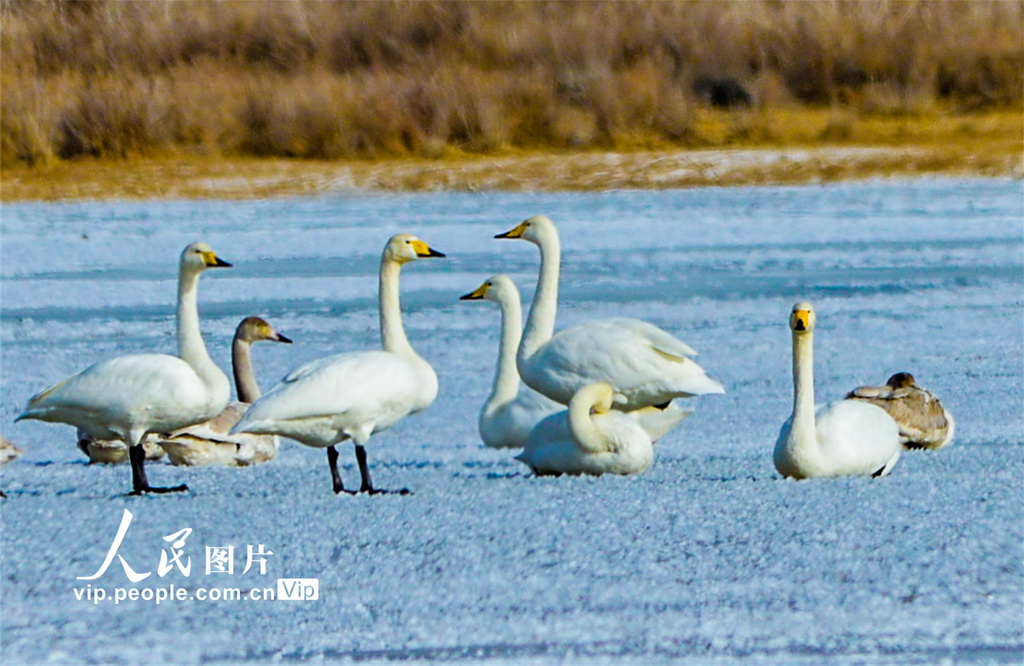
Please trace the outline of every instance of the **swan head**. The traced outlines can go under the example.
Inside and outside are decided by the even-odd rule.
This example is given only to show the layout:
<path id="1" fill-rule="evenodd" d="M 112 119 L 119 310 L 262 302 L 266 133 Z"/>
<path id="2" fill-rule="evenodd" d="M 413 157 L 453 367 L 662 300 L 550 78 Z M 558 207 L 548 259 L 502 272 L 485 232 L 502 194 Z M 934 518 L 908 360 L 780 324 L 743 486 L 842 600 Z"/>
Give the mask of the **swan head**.
<path id="1" fill-rule="evenodd" d="M 231 264 L 219 258 L 210 246 L 203 242 L 194 242 L 189 245 L 183 250 L 180 260 L 180 266 L 182 270 L 187 270 L 193 272 L 200 272 L 209 268 L 220 267 L 231 267 Z"/>
<path id="2" fill-rule="evenodd" d="M 816 315 L 811 302 L 803 301 L 794 305 L 790 317 L 790 327 L 794 334 L 799 334 L 808 333 L 814 330 L 816 319 Z"/>
<path id="3" fill-rule="evenodd" d="M 894 389 L 907 388 L 911 388 L 916 386 L 916 381 L 912 374 L 907 372 L 900 372 L 893 375 L 887 380 L 886 385 Z"/>
<path id="4" fill-rule="evenodd" d="M 518 299 L 519 295 L 518 290 L 512 280 L 505 275 L 499 274 L 491 277 L 482 284 L 474 291 L 460 297 L 460 300 L 487 300 L 493 302 L 500 303 L 508 299 Z"/>
<path id="5" fill-rule="evenodd" d="M 495 236 L 498 239 L 522 239 L 538 245 L 546 238 L 554 237 L 557 238 L 557 230 L 554 223 L 547 217 L 543 215 L 537 215 L 527 219 L 509 231 Z"/>
<path id="6" fill-rule="evenodd" d="M 281 334 L 268 322 L 260 317 L 255 316 L 251 316 L 242 320 L 236 329 L 235 338 L 249 343 L 261 341 L 272 341 L 292 344 L 292 340 Z"/>
<path id="7" fill-rule="evenodd" d="M 404 264 L 421 258 L 436 257 L 445 257 L 445 255 L 432 249 L 426 242 L 410 234 L 397 234 L 390 239 L 385 247 L 384 256 L 386 260 L 400 264 Z"/>

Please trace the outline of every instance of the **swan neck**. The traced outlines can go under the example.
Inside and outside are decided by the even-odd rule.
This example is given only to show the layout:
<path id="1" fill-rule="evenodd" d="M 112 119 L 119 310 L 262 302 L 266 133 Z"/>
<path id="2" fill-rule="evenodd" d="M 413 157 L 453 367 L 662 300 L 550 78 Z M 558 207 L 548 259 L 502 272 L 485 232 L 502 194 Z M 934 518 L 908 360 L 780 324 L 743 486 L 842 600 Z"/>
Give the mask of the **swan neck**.
<path id="1" fill-rule="evenodd" d="M 499 347 L 499 352 L 492 392 L 487 404 L 488 408 L 496 407 L 507 403 L 515 399 L 518 395 L 520 379 L 516 366 L 516 355 L 522 333 L 522 312 L 520 302 L 514 298 L 509 298 L 501 301 L 502 326 Z"/>
<path id="2" fill-rule="evenodd" d="M 568 420 L 569 428 L 574 440 L 582 450 L 593 453 L 606 451 L 609 449 L 607 439 L 593 421 L 592 409 L 595 403 L 593 397 L 586 393 L 586 389 L 581 389 L 570 401 L 568 408 Z"/>
<path id="3" fill-rule="evenodd" d="M 407 356 L 415 354 L 409 343 L 404 330 L 400 306 L 399 289 L 399 280 L 401 265 L 395 261 L 383 256 L 381 264 L 379 278 L 379 307 L 380 325 L 382 346 L 385 351 Z"/>
<path id="4" fill-rule="evenodd" d="M 518 358 L 522 360 L 530 357 L 553 336 L 556 321 L 560 264 L 560 243 L 556 232 L 552 229 L 550 233 L 545 235 L 539 244 L 541 256 L 539 275 L 537 285 L 520 346 Z"/>
<path id="5" fill-rule="evenodd" d="M 813 371 L 813 334 L 809 332 L 793 335 L 793 356 L 794 402 L 791 435 L 801 442 L 809 443 L 816 442 L 815 405 Z"/>
<path id="6" fill-rule="evenodd" d="M 201 374 L 203 370 L 215 365 L 209 355 L 201 335 L 197 300 L 198 272 L 182 271 L 179 276 L 177 314 L 177 333 L 179 356 Z"/>
<path id="7" fill-rule="evenodd" d="M 259 399 L 261 392 L 254 376 L 251 358 L 251 343 L 237 336 L 232 342 L 232 365 L 238 400 L 245 403 L 252 403 Z"/>

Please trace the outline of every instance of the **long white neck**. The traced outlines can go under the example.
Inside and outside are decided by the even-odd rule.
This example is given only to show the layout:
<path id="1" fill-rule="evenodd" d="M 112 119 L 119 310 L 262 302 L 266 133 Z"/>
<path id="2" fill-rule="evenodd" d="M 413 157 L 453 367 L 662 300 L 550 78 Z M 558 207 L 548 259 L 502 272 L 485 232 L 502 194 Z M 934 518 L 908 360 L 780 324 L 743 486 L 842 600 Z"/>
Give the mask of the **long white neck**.
<path id="1" fill-rule="evenodd" d="M 517 359 L 519 363 L 529 358 L 553 336 L 556 322 L 560 260 L 560 242 L 556 231 L 552 228 L 541 240 L 540 245 L 541 260 L 537 287 L 519 348 Z"/>
<path id="2" fill-rule="evenodd" d="M 485 406 L 485 410 L 495 409 L 515 399 L 518 395 L 520 379 L 516 365 L 516 355 L 522 333 L 522 311 L 518 296 L 510 295 L 500 301 L 502 326 L 498 358 L 492 392 Z"/>
<path id="3" fill-rule="evenodd" d="M 793 333 L 793 357 L 794 403 L 790 435 L 791 442 L 798 447 L 800 452 L 806 455 L 816 453 L 818 444 L 816 430 L 813 367 L 813 332 Z"/>
<path id="4" fill-rule="evenodd" d="M 596 397 L 590 387 L 585 387 L 577 391 L 570 401 L 568 408 L 568 420 L 569 428 L 574 440 L 581 449 L 587 452 L 594 453 L 605 452 L 609 450 L 609 442 L 604 433 L 595 425 L 592 410 L 597 401 Z"/>
<path id="5" fill-rule="evenodd" d="M 399 293 L 399 280 L 401 265 L 397 262 L 384 257 L 381 263 L 379 277 L 379 310 L 382 347 L 386 351 L 409 357 L 417 356 L 408 341 L 403 327 Z"/>
<path id="6" fill-rule="evenodd" d="M 254 403 L 261 395 L 261 391 L 255 379 L 251 358 L 251 343 L 245 339 L 237 336 L 233 339 L 232 348 L 232 365 L 238 400 L 245 403 Z"/>
<path id="7" fill-rule="evenodd" d="M 197 286 L 200 273 L 196 271 L 182 271 L 179 276 L 177 314 L 177 332 L 179 356 L 193 368 L 206 386 L 211 389 L 211 394 L 218 402 L 222 395 L 224 403 L 228 400 L 230 392 L 228 381 L 225 375 L 209 356 L 201 334 L 197 301 Z"/>

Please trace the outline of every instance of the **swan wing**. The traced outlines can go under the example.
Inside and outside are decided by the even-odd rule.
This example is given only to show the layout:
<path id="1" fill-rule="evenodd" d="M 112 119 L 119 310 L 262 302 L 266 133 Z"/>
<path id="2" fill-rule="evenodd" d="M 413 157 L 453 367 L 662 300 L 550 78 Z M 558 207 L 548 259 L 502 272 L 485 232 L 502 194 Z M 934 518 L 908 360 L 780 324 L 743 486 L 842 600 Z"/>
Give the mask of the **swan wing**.
<path id="1" fill-rule="evenodd" d="M 32 397 L 25 412 L 19 417 L 61 422 L 78 426 L 99 438 L 110 438 L 122 434 L 112 432 L 108 426 L 113 423 L 148 423 L 151 431 L 171 430 L 207 419 L 224 408 L 226 399 L 222 402 L 212 396 L 192 367 L 179 357 L 162 354 L 138 354 L 118 357 L 99 362 Z"/>
<path id="2" fill-rule="evenodd" d="M 250 406 L 243 418 L 230 432 L 280 432 L 273 425 L 283 422 L 322 418 L 350 417 L 348 421 L 372 421 L 380 429 L 380 418 L 389 421 L 388 426 L 413 410 L 418 403 L 420 390 L 416 372 L 410 362 L 395 354 L 379 351 L 340 354 L 311 362 L 288 374 L 283 380 Z"/>
<path id="3" fill-rule="evenodd" d="M 687 356 L 693 356 L 692 348 L 649 323 L 630 319 L 611 319 L 585 322 L 560 331 L 532 358 L 519 367 L 524 380 L 530 387 L 566 405 L 576 390 L 589 383 L 605 380 L 626 398 L 626 404 L 617 407 L 632 409 L 669 401 L 673 398 L 724 392 L 720 384 L 708 376 L 701 366 Z"/>
<path id="4" fill-rule="evenodd" d="M 822 456 L 833 470 L 833 475 L 872 475 L 891 468 L 901 451 L 898 426 L 885 410 L 863 401 L 842 400 L 819 406 L 816 410 L 816 431 Z"/>

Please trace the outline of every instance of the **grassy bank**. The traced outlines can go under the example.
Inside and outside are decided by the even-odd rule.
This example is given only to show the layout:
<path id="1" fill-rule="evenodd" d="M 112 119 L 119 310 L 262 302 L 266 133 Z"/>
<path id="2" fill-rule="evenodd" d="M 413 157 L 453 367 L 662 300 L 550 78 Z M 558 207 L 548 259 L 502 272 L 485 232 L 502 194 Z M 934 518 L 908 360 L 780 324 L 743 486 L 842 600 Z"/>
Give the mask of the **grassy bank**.
<path id="1" fill-rule="evenodd" d="M 693 186 L 814 182 L 881 177 L 952 175 L 1023 177 L 1024 118 L 1017 112 L 976 114 L 968 117 L 890 118 L 859 124 L 844 137 L 833 137 L 837 121 L 830 111 L 802 111 L 773 114 L 759 119 L 759 140 L 740 141 L 729 137 L 731 125 L 739 122 L 731 112 L 709 112 L 703 122 L 722 137 L 720 143 L 701 149 L 681 150 L 669 144 L 656 149 L 613 152 L 590 150 L 572 152 L 506 149 L 487 156 L 451 150 L 436 158 L 408 157 L 336 161 L 248 157 L 186 156 L 108 160 L 92 158 L 56 162 L 46 165 L 5 167 L 0 182 L 0 197 L 3 201 L 138 198 L 245 198 L 340 192 L 353 189 L 384 190 L 510 190 L 533 191 L 687 187 Z"/>
<path id="2" fill-rule="evenodd" d="M 648 155 L 700 154 L 724 148 L 888 147 L 890 157 L 822 162 L 824 155 L 793 165 L 727 171 L 724 181 L 844 177 L 971 169 L 979 173 L 1019 171 L 1021 107 L 1024 96 L 1024 2 L 1020 0 L 787 1 L 705 2 L 477 2 L 384 0 L 377 2 L 195 0 L 187 2 L 1 0 L 0 151 L 4 199 L 72 197 L 75 190 L 97 196 L 153 196 L 171 190 L 203 192 L 202 182 L 229 171 L 248 184 L 270 179 L 275 190 L 316 188 L 319 181 L 402 187 L 597 187 L 609 153 L 631 155 L 636 185 L 687 184 L 701 179 L 650 175 Z M 569 155 L 565 169 L 552 163 L 543 182 L 530 174 L 556 155 Z M 611 173 L 610 186 L 626 178 Z"/>

